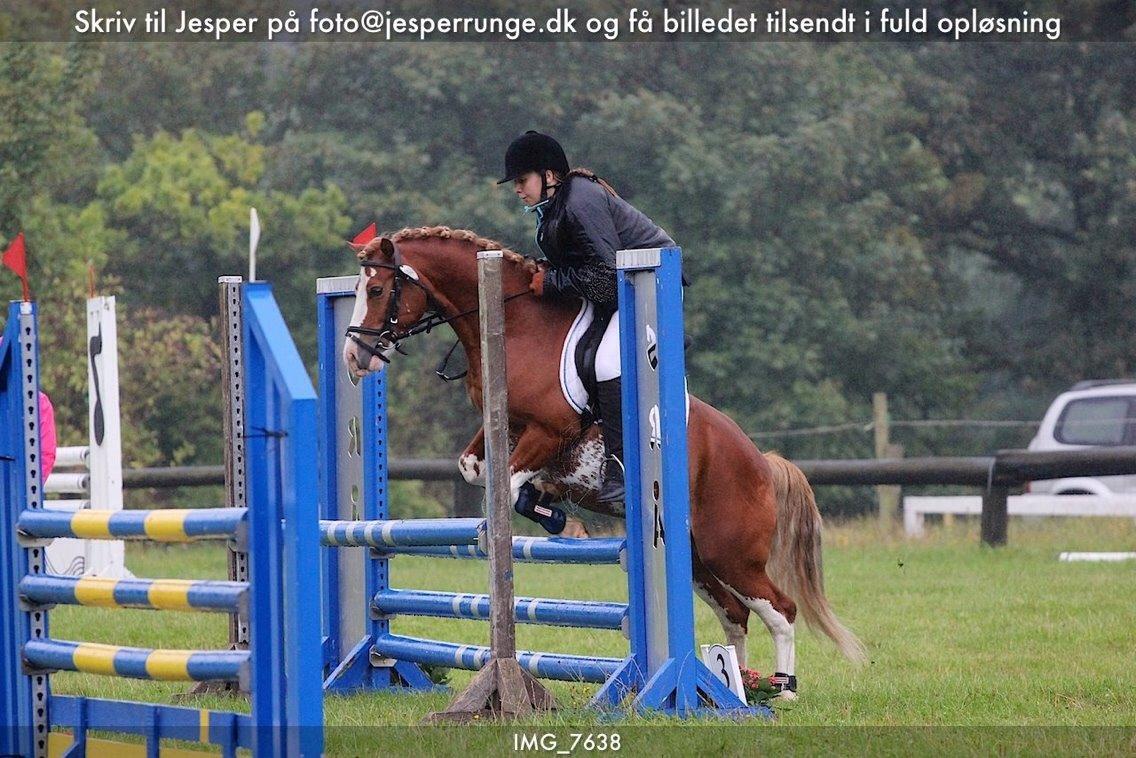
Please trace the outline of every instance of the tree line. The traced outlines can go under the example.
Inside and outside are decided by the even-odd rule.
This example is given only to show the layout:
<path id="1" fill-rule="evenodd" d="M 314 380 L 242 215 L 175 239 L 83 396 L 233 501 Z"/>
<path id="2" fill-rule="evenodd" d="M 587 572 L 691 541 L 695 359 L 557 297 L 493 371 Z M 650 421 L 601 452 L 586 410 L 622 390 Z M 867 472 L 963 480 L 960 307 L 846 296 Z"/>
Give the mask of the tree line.
<path id="1" fill-rule="evenodd" d="M 1136 59 L 1129 44 L 705 44 L 670 41 L 638 44 L 4 44 L 0 60 L 0 234 L 27 233 L 34 287 L 45 325 L 43 382 L 56 401 L 65 442 L 85 436 L 86 399 L 81 327 L 89 264 L 103 293 L 119 294 L 125 449 L 128 465 L 212 463 L 221 459 L 215 278 L 246 271 L 248 207 L 257 206 L 264 226 L 258 272 L 272 283 L 303 354 L 314 368 L 314 279 L 355 272 L 344 240 L 374 219 L 383 230 L 439 224 L 468 228 L 534 255 L 533 224 L 508 189 L 495 186 L 505 145 L 519 132 L 534 127 L 561 139 L 573 164 L 592 168 L 678 240 L 692 284 L 686 298 L 691 390 L 729 413 L 751 434 L 871 419 L 871 393 L 888 392 L 894 418 L 1039 418 L 1052 396 L 1076 380 L 1132 375 L 1136 344 L 1136 183 Z M 478 422 L 461 389 L 432 378 L 447 336 L 422 337 L 392 373 L 394 454 L 424 456 L 456 454 Z M 973 454 L 1028 441 L 1020 430 L 966 437 L 953 430 L 921 428 L 900 439 L 910 454 Z M 774 446 L 797 458 L 870 456 L 871 435 L 854 433 L 775 439 Z M 10 299 L 20 292 L 13 276 L 0 281 Z"/>

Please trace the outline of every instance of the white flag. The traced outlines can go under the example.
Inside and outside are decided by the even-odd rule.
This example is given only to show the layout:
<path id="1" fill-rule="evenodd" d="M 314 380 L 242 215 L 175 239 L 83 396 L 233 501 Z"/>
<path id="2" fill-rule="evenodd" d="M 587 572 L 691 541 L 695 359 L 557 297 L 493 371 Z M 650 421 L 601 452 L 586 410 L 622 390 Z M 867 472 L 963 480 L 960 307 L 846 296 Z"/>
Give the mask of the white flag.
<path id="1" fill-rule="evenodd" d="M 261 231 L 258 214 L 254 206 L 250 211 L 249 255 L 249 276 L 248 278 L 250 282 L 256 280 L 256 253 Z"/>

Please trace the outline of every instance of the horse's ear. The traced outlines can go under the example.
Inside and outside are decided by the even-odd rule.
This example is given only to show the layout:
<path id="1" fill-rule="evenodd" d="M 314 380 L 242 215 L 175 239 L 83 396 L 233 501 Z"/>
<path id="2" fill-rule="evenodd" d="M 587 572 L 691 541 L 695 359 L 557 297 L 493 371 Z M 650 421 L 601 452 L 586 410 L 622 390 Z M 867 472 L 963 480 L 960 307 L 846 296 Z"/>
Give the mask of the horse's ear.
<path id="1" fill-rule="evenodd" d="M 358 255 L 363 252 L 366 246 L 367 245 L 353 242 L 348 242 L 349 247 Z"/>
<path id="2" fill-rule="evenodd" d="M 389 258 L 393 258 L 394 254 L 394 246 L 392 240 L 386 237 L 382 237 L 380 240 L 380 250 L 382 254 Z"/>

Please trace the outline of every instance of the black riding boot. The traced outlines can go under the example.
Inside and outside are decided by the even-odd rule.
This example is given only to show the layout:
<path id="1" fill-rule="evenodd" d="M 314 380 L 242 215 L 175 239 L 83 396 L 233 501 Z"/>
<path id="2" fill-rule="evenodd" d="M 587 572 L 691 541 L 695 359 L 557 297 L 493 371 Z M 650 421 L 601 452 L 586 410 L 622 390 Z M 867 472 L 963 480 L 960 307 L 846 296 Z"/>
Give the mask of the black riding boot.
<path id="1" fill-rule="evenodd" d="M 623 455 L 623 428 L 621 378 L 617 378 L 597 383 L 597 412 L 602 423 L 605 454 L 603 470 L 604 479 L 596 501 L 602 503 L 617 503 L 623 501 L 625 493 Z"/>

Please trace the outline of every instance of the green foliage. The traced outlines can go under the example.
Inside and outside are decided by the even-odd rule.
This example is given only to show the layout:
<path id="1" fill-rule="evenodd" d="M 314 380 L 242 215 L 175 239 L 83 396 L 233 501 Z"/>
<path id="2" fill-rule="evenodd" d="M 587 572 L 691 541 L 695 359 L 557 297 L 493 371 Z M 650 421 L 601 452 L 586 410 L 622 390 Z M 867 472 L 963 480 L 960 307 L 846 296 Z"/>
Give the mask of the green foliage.
<path id="1" fill-rule="evenodd" d="M 215 313 L 215 277 L 245 272 L 248 206 L 258 207 L 263 224 L 259 272 L 272 282 L 305 357 L 314 359 L 313 278 L 354 272 L 344 238 L 374 219 L 383 230 L 430 223 L 470 228 L 532 254 L 532 217 L 520 213 L 510 190 L 494 186 L 505 144 L 522 129 L 539 128 L 560 136 L 573 164 L 591 167 L 666 228 L 686 251 L 688 329 L 697 342 L 688 355 L 693 391 L 727 411 L 751 433 L 869 421 L 871 393 L 886 391 L 894 418 L 1036 418 L 1056 392 L 1075 379 L 1133 373 L 1136 212 L 1135 62 L 1124 45 L 750 45 L 668 44 L 252 45 L 6 46 L 0 57 L 0 93 L 14 105 L 0 114 L 0 231 L 28 230 L 36 290 L 51 308 L 53 351 L 79 356 L 75 332 L 88 259 L 127 306 L 155 324 L 128 323 L 122 331 L 133 346 L 192 321 L 191 339 L 204 338 L 203 323 Z M 463 388 L 440 384 L 430 374 L 449 342 L 442 333 L 415 340 L 392 374 L 394 454 L 454 456 L 478 425 Z M 160 411 L 138 407 L 132 423 L 168 423 L 176 406 L 193 438 L 180 447 L 156 428 L 137 433 L 143 456 L 206 457 L 210 424 L 190 418 L 209 402 L 186 383 L 182 403 Z M 923 430 L 901 439 L 911 453 L 976 453 L 1025 441 L 1010 434 L 969 439 L 951 431 Z M 762 438 L 798 458 L 870 455 L 868 434 Z M 70 425 L 82 418 L 83 380 L 79 361 L 61 361 L 46 372 Z M 209 368 L 207 357 L 191 349 L 163 359 L 189 378 Z M 448 501 L 444 489 L 430 486 L 406 499 Z"/>
<path id="2" fill-rule="evenodd" d="M 6 43 L 0 47 L 0 112 L 0 230 L 8 239 L 21 229 L 33 199 L 43 191 L 66 197 L 68 186 L 80 186 L 91 177 L 97 155 L 97 143 L 85 125 L 81 114 L 84 95 L 89 95 L 93 62 L 86 47 L 78 46 L 52 46 L 21 43 Z"/>
<path id="3" fill-rule="evenodd" d="M 443 518 L 451 514 L 438 499 L 429 496 L 424 493 L 424 483 L 419 481 L 396 481 L 391 483 L 390 492 L 390 517 L 395 518 L 419 519 L 424 518 Z"/>

